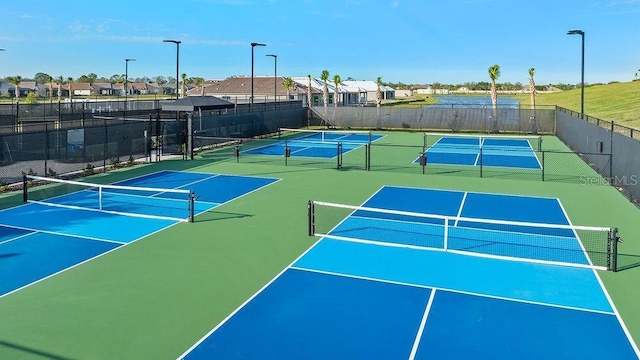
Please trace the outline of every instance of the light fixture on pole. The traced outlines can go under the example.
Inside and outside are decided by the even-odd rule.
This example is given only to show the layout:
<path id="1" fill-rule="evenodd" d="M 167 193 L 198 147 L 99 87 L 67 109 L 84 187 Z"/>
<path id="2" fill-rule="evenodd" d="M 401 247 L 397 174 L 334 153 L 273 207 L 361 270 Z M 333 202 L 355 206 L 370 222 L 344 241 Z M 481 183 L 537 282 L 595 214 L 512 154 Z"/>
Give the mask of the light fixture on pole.
<path id="1" fill-rule="evenodd" d="M 181 42 L 181 41 L 176 40 L 172 40 L 168 39 L 170 40 L 163 40 L 163 42 L 168 43 L 175 43 L 177 47 L 176 58 L 176 79 L 175 77 L 176 85 L 176 100 L 180 99 L 179 98 L 179 90 L 178 86 L 179 80 L 178 82 L 179 76 L 179 46 Z"/>
<path id="2" fill-rule="evenodd" d="M 580 35 L 582 40 L 581 55 L 581 118 L 584 119 L 584 84 L 585 86 L 584 77 L 584 64 L 585 42 L 585 32 L 579 29 L 572 29 L 567 32 L 567 35 Z"/>
<path id="3" fill-rule="evenodd" d="M 275 58 L 274 59 L 274 109 L 276 108 L 277 104 L 277 55 L 273 54 L 267 54 L 266 56 Z"/>
<path id="4" fill-rule="evenodd" d="M 257 46 L 266 46 L 266 44 L 265 44 L 253 42 L 251 44 L 251 94 L 250 102 L 251 106 L 252 107 L 254 100 L 254 48 Z"/>
<path id="5" fill-rule="evenodd" d="M 128 108 L 128 103 L 127 99 L 128 95 L 128 62 L 132 61 L 136 61 L 136 59 L 128 58 L 126 58 L 125 61 L 125 79 L 124 83 L 125 101 L 125 113 Z"/>

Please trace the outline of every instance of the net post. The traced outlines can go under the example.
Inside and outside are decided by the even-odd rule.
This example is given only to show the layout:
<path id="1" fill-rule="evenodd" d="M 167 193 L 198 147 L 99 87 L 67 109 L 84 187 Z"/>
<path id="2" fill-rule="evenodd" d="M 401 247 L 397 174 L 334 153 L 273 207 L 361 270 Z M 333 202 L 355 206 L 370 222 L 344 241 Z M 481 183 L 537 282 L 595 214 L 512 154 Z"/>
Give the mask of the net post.
<path id="1" fill-rule="evenodd" d="M 23 201 L 25 204 L 28 200 L 28 189 L 27 191 L 28 186 L 27 175 L 25 174 L 24 173 L 22 182 L 23 194 Z"/>
<path id="2" fill-rule="evenodd" d="M 338 142 L 337 147 L 337 169 L 341 169 L 342 167 L 342 143 Z"/>
<path id="3" fill-rule="evenodd" d="M 312 200 L 308 200 L 308 235 L 312 237 L 315 232 L 315 213 L 314 204 Z"/>
<path id="4" fill-rule="evenodd" d="M 195 214 L 195 194 L 193 190 L 189 192 L 189 222 L 193 223 L 194 222 Z"/>
<path id="5" fill-rule="evenodd" d="M 371 159 L 372 145 L 370 145 L 368 149 L 369 151 L 368 150 L 366 165 L 367 163 L 367 171 L 370 171 L 371 169 Z"/>
<path id="6" fill-rule="evenodd" d="M 286 167 L 288 164 L 288 157 L 290 157 L 291 150 L 290 149 L 288 146 L 288 144 L 285 140 L 284 153 L 284 162 Z"/>
<path id="7" fill-rule="evenodd" d="M 611 251 L 608 255 L 608 270 L 615 272 L 617 272 L 617 265 L 618 243 L 620 239 L 618 235 L 618 228 L 613 228 L 610 232 Z"/>
<path id="8" fill-rule="evenodd" d="M 366 172 L 368 169 L 368 155 L 370 147 L 370 144 L 365 144 L 365 166 L 364 168 Z"/>
<path id="9" fill-rule="evenodd" d="M 538 151 L 542 151 L 542 143 L 543 141 L 542 136 L 539 136 L 538 139 Z"/>
<path id="10" fill-rule="evenodd" d="M 234 151 L 234 155 L 236 158 L 236 162 L 239 163 L 240 155 L 240 150 L 239 145 L 235 145 Z"/>

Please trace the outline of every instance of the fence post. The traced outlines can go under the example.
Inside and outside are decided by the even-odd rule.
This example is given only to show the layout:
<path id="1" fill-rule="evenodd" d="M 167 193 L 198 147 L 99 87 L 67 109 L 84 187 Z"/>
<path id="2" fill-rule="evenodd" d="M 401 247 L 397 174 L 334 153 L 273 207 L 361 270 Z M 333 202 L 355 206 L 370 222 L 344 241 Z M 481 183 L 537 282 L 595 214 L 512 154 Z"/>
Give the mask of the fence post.
<path id="1" fill-rule="evenodd" d="M 107 120 L 105 119 L 103 123 L 105 131 L 104 132 L 104 140 L 103 159 L 103 172 L 107 173 L 107 166 L 106 161 L 108 154 L 108 135 L 107 124 Z"/>
<path id="2" fill-rule="evenodd" d="M 613 120 L 611 122 L 610 143 L 610 149 L 609 170 L 609 179 L 613 181 L 613 161 L 614 141 L 614 132 L 615 124 Z"/>

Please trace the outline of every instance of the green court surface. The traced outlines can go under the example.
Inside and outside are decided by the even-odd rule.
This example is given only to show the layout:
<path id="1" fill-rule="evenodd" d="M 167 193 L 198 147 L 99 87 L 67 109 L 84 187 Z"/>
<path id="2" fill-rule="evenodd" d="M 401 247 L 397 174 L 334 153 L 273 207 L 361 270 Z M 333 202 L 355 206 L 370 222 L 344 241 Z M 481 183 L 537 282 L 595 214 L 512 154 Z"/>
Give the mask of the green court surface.
<path id="1" fill-rule="evenodd" d="M 111 183 L 162 170 L 176 170 L 280 178 L 278 182 L 199 215 L 194 223 L 180 223 L 21 290 L 0 298 L 0 359 L 176 359 L 310 247 L 318 239 L 307 236 L 307 203 L 309 199 L 355 205 L 361 204 L 382 186 L 391 185 L 559 198 L 574 225 L 618 227 L 624 241 L 619 248 L 619 272 L 597 271 L 636 344 L 640 342 L 640 285 L 640 210 L 604 181 L 575 155 L 565 156 L 555 164 L 558 181 L 541 181 L 537 175 L 518 177 L 494 175 L 481 178 L 453 170 L 422 173 L 413 161 L 418 154 L 409 149 L 409 162 L 400 164 L 398 148 L 390 146 L 385 170 L 376 170 L 374 157 L 371 171 L 346 167 L 340 170 L 320 164 L 286 166 L 269 161 L 265 165 L 257 161 L 236 163 L 234 158 L 201 153 L 192 161 L 174 160 L 138 166 L 93 176 L 91 182 Z M 420 133 L 388 132 L 379 142 L 383 144 L 421 144 Z M 543 150 L 568 150 L 556 137 L 544 137 Z M 3 208 L 21 203 L 21 194 L 5 194 L 0 199 Z M 570 174 L 573 181 L 559 180 Z"/>

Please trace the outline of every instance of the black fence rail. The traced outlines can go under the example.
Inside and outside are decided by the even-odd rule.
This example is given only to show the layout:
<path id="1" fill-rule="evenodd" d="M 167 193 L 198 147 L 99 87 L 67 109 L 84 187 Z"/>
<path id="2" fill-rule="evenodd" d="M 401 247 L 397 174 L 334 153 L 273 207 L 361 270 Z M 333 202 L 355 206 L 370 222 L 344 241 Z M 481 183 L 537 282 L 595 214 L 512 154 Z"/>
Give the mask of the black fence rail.
<path id="1" fill-rule="evenodd" d="M 605 120 L 592 116 L 575 111 L 561 107 L 557 107 L 558 111 L 562 112 L 571 116 L 578 119 L 581 119 L 588 123 L 594 124 L 605 129 L 610 130 L 616 133 L 624 135 L 633 139 L 640 139 L 640 130 L 630 127 L 618 124 L 613 121 Z"/>

